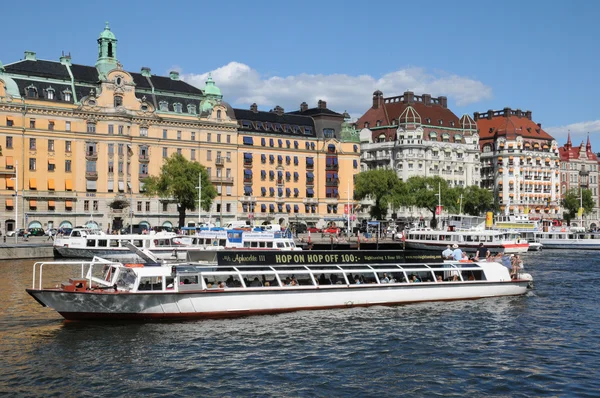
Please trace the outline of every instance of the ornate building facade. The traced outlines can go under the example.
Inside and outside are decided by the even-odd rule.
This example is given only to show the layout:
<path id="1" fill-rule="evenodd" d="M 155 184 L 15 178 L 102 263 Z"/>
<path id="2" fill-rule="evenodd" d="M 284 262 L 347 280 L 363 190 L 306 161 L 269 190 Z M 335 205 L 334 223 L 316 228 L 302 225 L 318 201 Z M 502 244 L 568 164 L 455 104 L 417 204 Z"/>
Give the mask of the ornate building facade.
<path id="1" fill-rule="evenodd" d="M 599 162 L 598 157 L 592 150 L 589 135 L 585 146 L 583 142 L 577 147 L 573 147 L 569 132 L 567 143 L 558 150 L 560 158 L 560 192 L 562 196 L 571 190 L 590 189 L 595 205 L 593 212 L 584 216 L 584 223 L 586 227 L 597 228 L 600 224 L 600 199 L 598 194 L 599 190 Z M 572 225 L 578 225 L 579 220 L 573 220 Z"/>
<path id="2" fill-rule="evenodd" d="M 529 214 L 531 219 L 550 219 L 563 217 L 560 202 L 559 153 L 557 141 L 532 120 L 532 112 L 505 108 L 498 111 L 490 110 L 484 113 L 474 113 L 474 119 L 479 127 L 481 152 L 481 186 L 493 191 L 501 211 L 518 215 Z"/>
<path id="3" fill-rule="evenodd" d="M 150 175 L 159 175 L 163 160 L 176 152 L 205 166 L 219 194 L 208 212 L 188 212 L 186 224 L 193 225 L 200 221 L 222 221 L 258 215 L 266 220 L 300 218 L 311 220 L 323 219 L 331 212 L 340 212 L 336 203 L 344 201 L 353 189 L 334 188 L 333 181 L 344 181 L 359 170 L 351 164 L 359 155 L 350 142 L 358 137 L 345 122 L 346 136 L 341 135 L 343 116 L 330 111 L 311 111 L 309 115 L 251 111 L 249 116 L 240 110 L 233 110 L 222 98 L 221 92 L 209 75 L 203 90 L 180 80 L 178 72 L 171 72 L 168 77 L 154 75 L 144 66 L 139 73 L 126 71 L 118 61 L 116 37 L 107 25 L 97 40 L 98 55 L 94 67 L 72 63 L 71 55 L 63 55 L 58 62 L 38 59 L 35 53 L 27 51 L 23 60 L 0 66 L 0 142 L 2 149 L 0 160 L 0 229 L 71 226 L 93 223 L 104 229 L 116 229 L 124 224 L 177 225 L 178 216 L 176 200 L 145 196 L 142 179 Z M 284 172 L 283 178 L 261 180 L 260 171 L 267 171 Z M 275 156 L 277 162 L 257 168 L 262 153 Z M 329 120 L 318 130 L 319 120 L 326 112 L 329 119 L 338 117 L 337 127 Z M 128 203 L 127 208 L 112 208 L 116 200 Z M 278 145 L 259 145 L 262 138 L 275 141 Z M 332 137 L 328 135 L 331 128 L 338 130 Z M 265 197 L 260 194 L 263 187 L 267 189 Z"/>
<path id="4" fill-rule="evenodd" d="M 374 92 L 372 106 L 356 123 L 356 128 L 360 128 L 361 162 L 361 171 L 382 168 L 395 170 L 399 178 L 406 180 L 413 176 L 439 176 L 448 181 L 451 186 L 459 186 L 480 185 L 479 137 L 476 123 L 468 114 L 458 118 L 447 106 L 447 97 L 432 98 L 428 93 L 418 96 L 409 91 L 400 96 L 385 98 L 380 90 Z M 431 216 L 427 213 L 417 214 L 415 209 L 400 209 L 400 216 Z M 367 212 L 367 207 L 363 205 L 363 213 Z"/>

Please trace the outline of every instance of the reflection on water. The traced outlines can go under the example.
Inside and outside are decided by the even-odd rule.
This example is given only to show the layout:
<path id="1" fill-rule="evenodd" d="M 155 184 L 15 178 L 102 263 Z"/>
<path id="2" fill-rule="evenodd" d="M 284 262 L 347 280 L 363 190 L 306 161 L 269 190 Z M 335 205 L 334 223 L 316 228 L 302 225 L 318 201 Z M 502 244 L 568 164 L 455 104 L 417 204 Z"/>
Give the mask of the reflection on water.
<path id="1" fill-rule="evenodd" d="M 600 388 L 597 376 L 600 350 L 597 277 L 596 269 L 600 262 L 594 254 L 545 252 L 526 257 L 526 264 L 536 280 L 536 289 L 525 296 L 445 303 L 425 303 L 405 306 L 313 311 L 237 319 L 168 323 L 66 323 L 58 314 L 37 304 L 23 289 L 31 285 L 31 261 L 0 262 L 0 270 L 6 277 L 5 288 L 0 289 L 0 394 L 41 396 L 118 395 L 299 396 L 372 396 L 376 395 L 515 396 L 563 395 L 594 396 Z M 61 270 L 47 270 L 47 275 L 56 285 L 66 277 Z"/>

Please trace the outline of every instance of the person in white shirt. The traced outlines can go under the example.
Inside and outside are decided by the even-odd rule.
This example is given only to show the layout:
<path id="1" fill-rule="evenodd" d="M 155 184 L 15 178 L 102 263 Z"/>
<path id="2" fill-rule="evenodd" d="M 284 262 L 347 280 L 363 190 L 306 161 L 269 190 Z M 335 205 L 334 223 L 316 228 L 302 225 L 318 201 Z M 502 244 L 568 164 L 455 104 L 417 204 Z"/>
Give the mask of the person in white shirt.
<path id="1" fill-rule="evenodd" d="M 451 245 L 447 245 L 447 247 L 442 253 L 442 257 L 444 260 L 448 260 L 452 259 L 453 255 L 453 250 L 451 249 Z"/>

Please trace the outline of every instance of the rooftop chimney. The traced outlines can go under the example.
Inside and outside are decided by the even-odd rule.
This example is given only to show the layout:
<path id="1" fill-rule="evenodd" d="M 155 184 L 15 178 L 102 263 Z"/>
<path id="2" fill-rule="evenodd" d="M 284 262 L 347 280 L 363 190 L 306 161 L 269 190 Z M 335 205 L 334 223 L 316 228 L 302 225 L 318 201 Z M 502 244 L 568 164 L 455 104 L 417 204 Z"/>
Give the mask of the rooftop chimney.
<path id="1" fill-rule="evenodd" d="M 254 113 L 258 113 L 258 110 L 257 105 L 258 104 L 254 103 L 250 106 L 250 110 Z"/>
<path id="2" fill-rule="evenodd" d="M 473 117 L 474 121 L 475 121 L 479 120 L 480 114 L 479 112 L 474 112 L 473 116 L 475 117 Z"/>
<path id="3" fill-rule="evenodd" d="M 492 120 L 493 119 L 493 115 L 494 111 L 491 109 L 490 108 L 487 112 L 487 118 L 488 120 Z"/>
<path id="4" fill-rule="evenodd" d="M 32 51 L 25 51 L 24 54 L 24 59 L 27 60 L 36 61 L 36 53 Z"/>
<path id="5" fill-rule="evenodd" d="M 441 96 L 437 98 L 439 99 L 440 104 L 443 108 L 447 108 L 447 97 L 445 96 Z"/>
<path id="6" fill-rule="evenodd" d="M 377 90 L 373 93 L 373 103 L 372 107 L 373 109 L 377 109 L 383 105 L 383 94 L 381 91 Z"/>
<path id="7" fill-rule="evenodd" d="M 414 103 L 414 93 L 410 91 L 405 91 L 403 96 L 404 98 L 404 103 L 406 104 L 410 104 Z"/>
<path id="8" fill-rule="evenodd" d="M 148 67 L 143 67 L 142 66 L 141 71 L 142 76 L 147 77 L 151 77 L 151 69 Z"/>
<path id="9" fill-rule="evenodd" d="M 422 94 L 422 96 L 421 96 L 423 104 L 425 104 L 427 106 L 431 105 L 431 95 L 429 94 Z"/>
<path id="10" fill-rule="evenodd" d="M 318 102 L 318 108 L 321 109 L 326 109 L 327 107 L 327 105 L 326 101 L 320 100 Z"/>
<path id="11" fill-rule="evenodd" d="M 70 53 L 66 55 L 63 52 L 59 60 L 62 65 L 66 65 L 70 66 L 72 65 Z"/>
<path id="12" fill-rule="evenodd" d="M 300 111 L 303 112 L 307 111 L 308 109 L 308 104 L 306 102 L 302 102 L 300 105 Z"/>
<path id="13" fill-rule="evenodd" d="M 516 112 L 516 116 L 519 118 L 523 117 L 522 116 L 522 111 L 519 109 L 517 109 Z"/>
<path id="14" fill-rule="evenodd" d="M 525 113 L 525 117 L 530 120 L 532 119 L 532 111 L 528 110 Z"/>
<path id="15" fill-rule="evenodd" d="M 179 72 L 177 71 L 170 71 L 169 75 L 170 75 L 171 80 L 179 80 Z"/>
<path id="16" fill-rule="evenodd" d="M 284 111 L 284 108 L 278 105 L 273 109 L 273 112 L 280 116 L 283 115 Z"/>
<path id="17" fill-rule="evenodd" d="M 509 107 L 505 107 L 503 110 L 503 116 L 506 117 L 510 117 L 511 115 L 511 108 Z"/>

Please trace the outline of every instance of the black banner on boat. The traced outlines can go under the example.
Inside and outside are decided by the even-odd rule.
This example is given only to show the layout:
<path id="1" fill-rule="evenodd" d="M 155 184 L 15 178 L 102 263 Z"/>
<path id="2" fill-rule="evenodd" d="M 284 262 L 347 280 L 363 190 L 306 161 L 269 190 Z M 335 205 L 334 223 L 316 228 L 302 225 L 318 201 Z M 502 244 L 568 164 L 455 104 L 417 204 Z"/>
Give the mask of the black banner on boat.
<path id="1" fill-rule="evenodd" d="M 351 251 L 274 251 L 246 251 L 224 250 L 215 252 L 217 256 L 218 265 L 304 265 L 327 264 L 359 264 L 412 263 L 441 262 L 440 253 L 429 251 L 418 252 L 406 251 L 359 250 Z"/>

